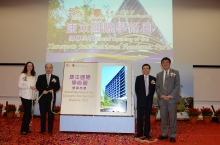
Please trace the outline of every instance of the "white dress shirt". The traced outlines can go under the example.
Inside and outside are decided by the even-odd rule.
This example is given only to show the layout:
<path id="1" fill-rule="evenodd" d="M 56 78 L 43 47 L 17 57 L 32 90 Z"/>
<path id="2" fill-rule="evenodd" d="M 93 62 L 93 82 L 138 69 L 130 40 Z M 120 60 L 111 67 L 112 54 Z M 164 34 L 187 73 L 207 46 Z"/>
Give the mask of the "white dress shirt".
<path id="1" fill-rule="evenodd" d="M 146 96 L 148 96 L 149 92 L 149 75 L 145 76 L 147 75 L 144 75 L 145 84 L 146 86 L 147 84 L 147 88 L 145 85 L 146 93 Z"/>
<path id="2" fill-rule="evenodd" d="M 36 82 L 36 77 L 34 76 L 26 76 L 25 72 L 24 74 L 23 72 L 19 77 L 18 85 L 19 89 L 19 96 L 25 99 L 32 100 L 36 99 L 35 98 L 35 95 L 36 91 L 31 89 L 30 90 L 30 86 L 35 86 Z"/>
<path id="3" fill-rule="evenodd" d="M 46 74 L 47 83 L 49 86 L 51 75 L 51 74 Z"/>

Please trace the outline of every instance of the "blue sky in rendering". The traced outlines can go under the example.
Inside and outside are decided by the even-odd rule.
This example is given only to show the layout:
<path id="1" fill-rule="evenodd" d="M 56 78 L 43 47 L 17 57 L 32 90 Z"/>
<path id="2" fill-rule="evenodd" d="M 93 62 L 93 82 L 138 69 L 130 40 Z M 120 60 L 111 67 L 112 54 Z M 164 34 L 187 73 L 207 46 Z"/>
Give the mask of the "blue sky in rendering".
<path id="1" fill-rule="evenodd" d="M 102 70 L 101 83 L 101 93 L 103 96 L 103 90 L 105 90 L 105 87 L 112 79 L 122 68 L 124 66 L 102 66 Z"/>

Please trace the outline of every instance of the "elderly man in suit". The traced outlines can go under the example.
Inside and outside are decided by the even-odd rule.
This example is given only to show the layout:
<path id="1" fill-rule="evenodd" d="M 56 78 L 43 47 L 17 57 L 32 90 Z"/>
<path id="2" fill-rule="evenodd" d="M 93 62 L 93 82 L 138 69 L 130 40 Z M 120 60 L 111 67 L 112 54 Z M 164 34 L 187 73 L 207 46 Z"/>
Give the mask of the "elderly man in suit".
<path id="1" fill-rule="evenodd" d="M 53 69 L 53 65 L 51 64 L 46 64 L 45 66 L 45 70 L 46 74 L 40 75 L 39 75 L 36 83 L 36 87 L 39 92 L 40 95 L 43 94 L 41 98 L 39 100 L 39 104 L 41 119 L 41 129 L 40 134 L 42 134 L 45 132 L 46 128 L 46 113 L 48 113 L 48 133 L 51 134 L 52 134 L 53 126 L 53 122 L 54 116 L 52 112 L 52 111 L 53 110 L 56 98 L 56 93 L 60 88 L 59 77 L 52 74 Z M 51 111 L 51 107 L 52 109 Z M 52 104 L 52 107 L 51 106 Z"/>
<path id="2" fill-rule="evenodd" d="M 179 101 L 180 97 L 179 92 L 180 94 L 180 76 L 178 71 L 170 68 L 171 61 L 168 57 L 164 57 L 161 61 L 161 63 L 163 70 L 157 74 L 156 91 L 158 95 L 158 101 L 160 108 L 161 123 L 161 127 L 162 135 L 158 137 L 159 140 L 163 140 L 168 138 L 168 114 L 170 118 L 170 142 L 176 142 L 176 138 L 175 140 L 177 129 L 177 104 Z"/>
<path id="3" fill-rule="evenodd" d="M 136 137 L 141 137 L 143 134 L 143 118 L 145 115 L 144 137 L 141 138 L 143 139 L 146 138 L 150 139 L 151 138 L 150 133 L 150 114 L 152 107 L 153 98 L 155 91 L 156 78 L 150 75 L 149 75 L 151 67 L 149 64 L 144 64 L 142 67 L 142 71 L 143 75 L 140 75 L 136 77 L 135 87 L 135 91 L 137 98 L 137 133 Z"/>

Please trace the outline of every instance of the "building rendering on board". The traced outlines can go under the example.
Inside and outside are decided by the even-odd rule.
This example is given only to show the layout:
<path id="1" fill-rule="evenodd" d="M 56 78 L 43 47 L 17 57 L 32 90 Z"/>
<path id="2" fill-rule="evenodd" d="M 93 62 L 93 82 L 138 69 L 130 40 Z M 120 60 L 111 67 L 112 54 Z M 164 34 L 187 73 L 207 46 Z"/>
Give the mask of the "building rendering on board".
<path id="1" fill-rule="evenodd" d="M 117 99 L 121 98 L 122 99 L 126 97 L 127 97 L 127 79 L 126 81 L 127 75 L 127 69 L 124 65 L 122 68 L 112 79 L 106 86 L 105 88 L 106 94 L 109 97 L 113 100 L 113 99 Z"/>

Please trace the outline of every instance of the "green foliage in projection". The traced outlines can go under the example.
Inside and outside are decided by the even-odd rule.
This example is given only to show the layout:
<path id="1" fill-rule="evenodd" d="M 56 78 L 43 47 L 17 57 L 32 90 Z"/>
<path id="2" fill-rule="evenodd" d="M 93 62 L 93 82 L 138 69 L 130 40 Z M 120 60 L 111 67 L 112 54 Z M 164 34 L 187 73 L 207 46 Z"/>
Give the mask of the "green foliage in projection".
<path id="1" fill-rule="evenodd" d="M 65 38 L 64 37 L 66 36 L 61 34 L 64 33 L 65 33 L 66 28 L 61 24 L 64 20 L 62 13 L 64 13 L 63 0 L 51 0 L 49 1 L 48 16 L 48 29 L 47 38 L 48 44 L 51 43 L 55 43 L 57 44 L 65 42 L 65 41 L 69 39 Z"/>
<path id="2" fill-rule="evenodd" d="M 111 99 L 110 100 L 110 96 L 109 98 L 105 92 L 104 93 L 103 97 L 102 95 L 101 98 L 103 100 L 99 101 L 101 102 L 101 107 L 104 108 L 108 108 L 105 106 L 111 106 L 113 103 Z"/>
<path id="3" fill-rule="evenodd" d="M 91 31 L 91 24 L 92 20 L 93 22 L 97 21 L 101 23 L 106 22 L 106 18 L 110 12 L 109 7 L 110 6 L 103 6 L 102 11 L 105 11 L 105 15 L 104 12 L 100 12 L 100 16 L 101 15 L 103 19 L 99 20 L 95 20 L 93 19 L 95 7 L 91 0 L 84 0 L 84 5 L 78 7 L 73 5 L 74 6 L 69 6 L 70 8 L 65 7 L 64 4 L 64 0 L 51 0 L 49 1 L 48 20 L 48 31 L 47 35 L 48 47 L 48 51 L 50 46 L 55 45 L 74 45 L 78 47 L 80 44 L 87 45 L 95 43 L 92 41 L 69 41 L 69 36 L 73 37 L 74 38 L 79 37 L 83 37 L 88 38 L 94 36 L 94 35 Z M 71 49 L 58 47 L 60 48 L 54 49 L 50 49 L 51 52 L 62 52 L 71 51 Z M 68 27 L 67 29 L 68 24 L 76 24 L 76 31 L 74 32 L 67 32 Z M 80 29 L 86 29 L 88 30 L 84 32 L 80 32 Z M 87 25 L 87 28 L 86 28 L 82 25 Z M 77 17 L 81 17 L 78 20 Z"/>

